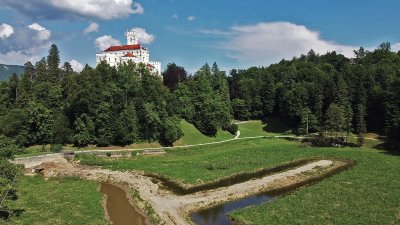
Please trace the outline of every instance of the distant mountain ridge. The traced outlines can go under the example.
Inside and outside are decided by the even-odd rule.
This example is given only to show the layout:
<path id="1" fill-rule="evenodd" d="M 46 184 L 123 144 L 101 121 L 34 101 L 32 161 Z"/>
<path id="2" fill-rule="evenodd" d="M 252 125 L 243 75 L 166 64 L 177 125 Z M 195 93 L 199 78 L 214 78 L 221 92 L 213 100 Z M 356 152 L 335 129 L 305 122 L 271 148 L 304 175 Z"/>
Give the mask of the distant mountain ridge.
<path id="1" fill-rule="evenodd" d="M 18 74 L 19 75 L 23 73 L 24 71 L 24 66 L 14 65 L 10 65 L 0 64 L 0 81 L 2 80 L 6 80 L 14 73 Z"/>

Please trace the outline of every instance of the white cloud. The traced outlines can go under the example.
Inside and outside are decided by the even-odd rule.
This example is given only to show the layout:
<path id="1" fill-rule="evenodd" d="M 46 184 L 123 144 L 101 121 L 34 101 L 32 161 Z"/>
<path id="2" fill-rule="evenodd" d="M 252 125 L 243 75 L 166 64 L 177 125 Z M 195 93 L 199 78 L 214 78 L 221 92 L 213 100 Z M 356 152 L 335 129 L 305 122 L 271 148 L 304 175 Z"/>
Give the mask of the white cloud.
<path id="1" fill-rule="evenodd" d="M 37 31 L 37 33 L 35 37 L 36 39 L 41 41 L 45 41 L 49 40 L 51 36 L 51 32 L 42 26 L 37 23 L 34 23 L 28 26 L 28 28 L 32 30 Z"/>
<path id="2" fill-rule="evenodd" d="M 84 31 L 85 34 L 95 32 L 99 32 L 99 24 L 95 22 L 92 22 Z"/>
<path id="3" fill-rule="evenodd" d="M 135 30 L 137 32 L 138 36 L 139 42 L 143 44 L 149 44 L 151 43 L 155 40 L 155 36 L 146 32 L 146 29 L 137 27 L 136 28 L 132 28 L 131 31 Z"/>
<path id="4" fill-rule="evenodd" d="M 177 14 L 175 14 L 171 16 L 171 18 L 176 19 L 180 18 L 179 17 Z"/>
<path id="5" fill-rule="evenodd" d="M 40 57 L 36 55 L 30 54 L 25 53 L 27 52 L 21 51 L 10 51 L 6 53 L 3 53 L 5 54 L 0 53 L 0 62 L 1 64 L 18 65 L 22 65 L 28 61 L 35 62 L 41 59 L 40 58 Z"/>
<path id="6" fill-rule="evenodd" d="M 233 35 L 235 33 L 231 31 L 225 31 L 217 29 L 200 29 L 196 31 L 201 34 L 212 35 L 225 36 L 229 35 Z"/>
<path id="7" fill-rule="evenodd" d="M 13 34 L 8 38 L 0 40 L 0 63 L 9 64 L 15 64 L 22 65 L 28 61 L 34 63 L 41 58 L 41 56 L 45 55 L 51 44 L 50 40 L 51 34 L 49 30 L 42 26 L 36 23 L 27 26 L 13 27 Z"/>
<path id="8" fill-rule="evenodd" d="M 400 51 L 400 43 L 396 43 L 391 46 L 392 51 L 396 51 L 394 52 Z"/>
<path id="9" fill-rule="evenodd" d="M 98 49 L 102 51 L 103 50 L 107 49 L 108 47 L 117 45 L 121 45 L 120 41 L 115 39 L 112 36 L 106 35 L 99 37 L 95 39 L 95 44 Z"/>
<path id="10" fill-rule="evenodd" d="M 189 21 L 193 21 L 197 18 L 194 16 L 190 16 L 186 19 Z"/>
<path id="11" fill-rule="evenodd" d="M 140 4 L 136 2 L 134 4 L 133 2 L 133 7 L 134 9 L 132 13 L 133 14 L 142 14 L 144 13 L 144 9 L 141 4 Z"/>
<path id="12" fill-rule="evenodd" d="M 14 31 L 13 27 L 5 23 L 4 23 L 0 25 L 0 39 L 5 39 L 11 36 L 14 32 Z"/>
<path id="13" fill-rule="evenodd" d="M 81 1 L 73 0 L 28 0 L 30 1 L 22 0 L 0 0 L 0 6 L 12 8 L 21 13 L 35 19 L 60 19 L 70 18 L 74 19 L 79 18 L 93 18 L 107 20 L 123 18 L 126 18 L 133 14 L 143 14 L 144 12 L 143 6 L 132 0 L 79 0 Z"/>
<path id="14" fill-rule="evenodd" d="M 69 62 L 72 68 L 75 72 L 81 72 L 83 70 L 84 66 L 78 61 L 74 59 L 73 59 Z"/>
<path id="15" fill-rule="evenodd" d="M 34 23 L 28 26 L 28 28 L 32 30 L 40 31 L 47 30 L 39 24 L 38 23 Z"/>
<path id="16" fill-rule="evenodd" d="M 275 22 L 269 23 L 264 22 L 253 25 L 243 26 L 233 26 L 228 32 L 233 34 L 225 37 L 228 39 L 224 42 L 219 43 L 219 47 L 228 51 L 228 56 L 235 59 L 240 62 L 255 65 L 268 65 L 279 61 L 283 58 L 287 59 L 307 53 L 311 49 L 320 54 L 324 54 L 327 52 L 335 51 L 348 57 L 353 57 L 353 50 L 359 47 L 338 44 L 334 42 L 323 40 L 318 32 L 311 30 L 304 26 L 286 22 Z M 215 33 L 220 35 L 226 33 L 219 31 Z"/>

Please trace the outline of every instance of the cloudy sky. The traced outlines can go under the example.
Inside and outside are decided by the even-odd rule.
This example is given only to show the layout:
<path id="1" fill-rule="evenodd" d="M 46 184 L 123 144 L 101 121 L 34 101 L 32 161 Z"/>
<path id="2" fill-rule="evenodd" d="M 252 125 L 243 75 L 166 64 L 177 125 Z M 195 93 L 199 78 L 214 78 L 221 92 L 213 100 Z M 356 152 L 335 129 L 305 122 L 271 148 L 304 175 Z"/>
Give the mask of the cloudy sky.
<path id="1" fill-rule="evenodd" d="M 126 44 L 124 32 L 136 27 L 140 34 L 140 42 L 151 50 L 151 58 L 162 62 L 164 69 L 167 63 L 175 62 L 193 73 L 206 62 L 212 63 L 216 61 L 224 71 L 233 68 L 246 68 L 250 66 L 263 66 L 306 53 L 311 49 L 323 54 L 329 51 L 336 51 L 349 57 L 353 56 L 352 50 L 362 46 L 371 50 L 384 41 L 392 42 L 392 50 L 400 50 L 400 31 L 398 23 L 400 19 L 400 1 L 396 0 L 377 1 L 373 0 L 302 0 L 254 0 L 248 1 L 208 0 L 81 0 L 0 0 L 0 63 L 21 65 L 29 60 L 34 62 L 46 55 L 50 45 L 54 42 L 60 48 L 62 62 L 69 61 L 77 71 L 86 63 L 95 67 L 95 54 L 112 45 Z"/>

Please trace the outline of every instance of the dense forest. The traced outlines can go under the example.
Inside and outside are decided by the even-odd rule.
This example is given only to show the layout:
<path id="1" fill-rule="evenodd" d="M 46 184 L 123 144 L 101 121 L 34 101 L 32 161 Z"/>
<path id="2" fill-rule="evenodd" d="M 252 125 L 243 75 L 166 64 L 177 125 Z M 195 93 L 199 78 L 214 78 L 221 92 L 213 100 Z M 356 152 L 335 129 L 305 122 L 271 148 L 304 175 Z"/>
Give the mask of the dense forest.
<path id="1" fill-rule="evenodd" d="M 61 67 L 59 53 L 56 45 L 52 45 L 48 56 L 33 65 L 29 62 L 25 64 L 25 70 L 22 76 L 13 75 L 8 81 L 0 82 L 0 134 L 5 137 L 12 138 L 16 144 L 23 146 L 50 144 L 73 144 L 78 147 L 93 144 L 100 146 L 117 145 L 123 146 L 139 141 L 158 141 L 165 145 L 170 145 L 183 135 L 179 126 L 179 120 L 185 119 L 196 126 L 201 132 L 210 136 L 215 135 L 218 129 L 224 129 L 234 133 L 237 129 L 231 120 L 263 119 L 274 115 L 293 128 L 299 134 L 305 134 L 309 132 L 334 131 L 361 134 L 369 131 L 384 134 L 395 139 L 400 137 L 400 53 L 391 52 L 390 43 L 383 43 L 374 51 L 367 51 L 362 48 L 354 52 L 356 58 L 349 59 L 333 52 L 318 56 L 312 49 L 308 54 L 289 60 L 285 60 L 267 67 L 255 67 L 244 70 L 232 70 L 229 77 L 214 64 L 210 67 L 207 63 L 194 74 L 189 76 L 184 68 L 174 64 L 169 64 L 163 74 L 163 79 L 152 75 L 143 65 L 124 64 L 115 69 L 102 62 L 95 69 L 87 66 L 79 73 L 74 72 L 68 62 Z"/>
<path id="2" fill-rule="evenodd" d="M 383 43 L 376 50 L 369 52 L 362 48 L 354 52 L 356 58 L 349 59 L 339 54 L 332 52 L 319 56 L 312 50 L 307 54 L 291 60 L 285 60 L 265 68 L 250 68 L 246 70 L 232 70 L 229 80 L 233 113 L 235 118 L 244 120 L 252 118 L 264 118 L 272 115 L 279 116 L 281 121 L 297 129 L 298 134 L 304 134 L 308 131 L 313 132 L 327 131 L 349 132 L 361 134 L 367 131 L 381 133 L 398 140 L 400 140 L 400 53 L 391 52 L 390 43 Z"/>

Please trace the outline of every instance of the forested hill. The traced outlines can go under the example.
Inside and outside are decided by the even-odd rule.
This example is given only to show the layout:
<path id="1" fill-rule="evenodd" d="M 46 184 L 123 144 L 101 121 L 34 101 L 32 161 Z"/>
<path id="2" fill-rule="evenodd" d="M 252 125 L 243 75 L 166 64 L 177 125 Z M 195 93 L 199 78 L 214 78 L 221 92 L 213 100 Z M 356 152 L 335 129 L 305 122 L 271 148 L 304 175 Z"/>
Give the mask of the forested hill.
<path id="1" fill-rule="evenodd" d="M 24 66 L 14 65 L 8 65 L 0 64 L 0 80 L 6 80 L 14 73 L 15 73 L 19 75 L 23 73 L 24 71 Z"/>
<path id="2" fill-rule="evenodd" d="M 362 48 L 356 51 L 353 60 L 333 52 L 322 55 L 318 55 L 312 50 L 307 54 L 291 60 L 283 60 L 279 63 L 270 66 L 266 68 L 251 68 L 239 71 L 233 70 L 229 78 L 231 99 L 234 116 L 239 119 L 264 118 L 273 115 L 279 116 L 282 121 L 297 129 L 298 134 L 305 134 L 307 128 L 313 133 L 327 130 L 350 133 L 349 132 L 361 134 L 367 131 L 382 133 L 400 140 L 400 52 L 391 52 L 390 43 L 383 43 L 375 51 L 367 51 Z"/>
<path id="3" fill-rule="evenodd" d="M 52 46 L 47 57 L 39 61 L 34 65 L 28 62 L 22 76 L 11 76 L 8 80 L 0 82 L 0 135 L 15 139 L 16 144 L 28 146 L 38 144 L 72 144 L 79 146 L 94 144 L 99 146 L 116 145 L 127 145 L 140 141 L 157 141 L 168 146 L 183 136 L 178 122 L 184 119 L 194 125 L 202 133 L 211 136 L 215 136 L 219 128 L 235 133 L 238 127 L 231 123 L 233 118 L 241 120 L 278 117 L 298 134 L 306 134 L 310 132 L 350 134 L 355 133 L 362 137 L 363 133 L 371 131 L 386 135 L 395 140 L 400 140 L 400 53 L 391 51 L 389 43 L 384 43 L 373 51 L 367 51 L 362 48 L 356 51 L 353 60 L 335 52 L 319 55 L 312 51 L 291 60 L 285 60 L 264 68 L 253 67 L 245 70 L 232 70 L 230 76 L 219 70 L 216 62 L 210 67 L 207 63 L 193 75 L 188 77 L 184 68 L 171 63 L 163 73 L 163 80 L 152 75 L 144 66 L 131 63 L 121 65 L 117 68 L 111 67 L 105 62 L 94 68 L 87 66 L 79 73 L 74 72 L 68 62 L 61 67 L 57 46 Z"/>

